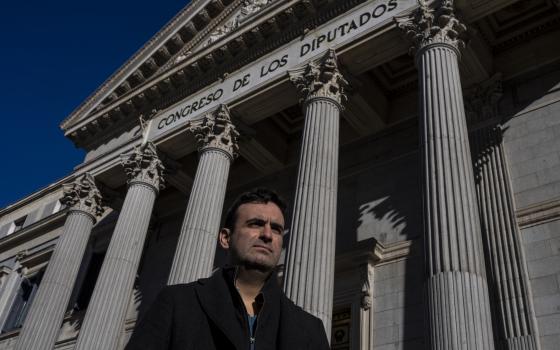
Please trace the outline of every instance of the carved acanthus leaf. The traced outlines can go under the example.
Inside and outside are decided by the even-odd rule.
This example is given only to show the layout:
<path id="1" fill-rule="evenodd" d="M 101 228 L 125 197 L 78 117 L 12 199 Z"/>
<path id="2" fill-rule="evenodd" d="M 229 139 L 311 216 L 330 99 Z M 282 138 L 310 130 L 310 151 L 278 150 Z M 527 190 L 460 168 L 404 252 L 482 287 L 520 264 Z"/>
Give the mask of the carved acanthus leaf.
<path id="1" fill-rule="evenodd" d="M 437 43 L 448 44 L 458 49 L 464 47 L 466 41 L 467 27 L 456 18 L 454 11 L 454 7 L 453 0 L 444 0 L 434 1 L 435 9 L 431 7 L 426 0 L 418 0 L 419 4 L 419 8 L 410 16 L 397 18 L 398 26 L 405 31 L 406 35 L 413 43 L 412 52 L 416 51 L 428 45 Z"/>
<path id="2" fill-rule="evenodd" d="M 146 144 L 135 148 L 133 152 L 121 156 L 121 161 L 128 179 L 128 183 L 135 182 L 142 182 L 150 185 L 159 190 L 164 188 L 164 184 L 163 173 L 165 169 L 162 162 L 158 156 L 156 146 L 151 142 L 147 142 Z"/>
<path id="3" fill-rule="evenodd" d="M 317 62 L 311 62 L 302 70 L 290 71 L 290 79 L 296 86 L 300 94 L 302 103 L 314 98 L 321 97 L 333 99 L 340 105 L 347 100 L 346 91 L 349 85 L 347 81 L 339 70 L 336 55 L 334 50 L 328 50 L 326 54 Z"/>
<path id="4" fill-rule="evenodd" d="M 238 140 L 239 134 L 231 120 L 230 114 L 228 108 L 224 105 L 220 105 L 217 110 L 205 116 L 200 123 L 193 124 L 189 127 L 191 132 L 194 134 L 198 144 L 199 151 L 201 152 L 207 149 L 221 149 L 230 155 L 233 159 L 237 157 L 238 153 Z"/>
<path id="5" fill-rule="evenodd" d="M 89 214 L 95 218 L 99 217 L 103 214 L 104 210 L 102 203 L 102 197 L 100 192 L 96 186 L 95 181 L 92 175 L 88 173 L 85 173 L 73 182 L 68 184 L 63 185 L 63 197 L 60 202 L 71 209 L 69 210 L 82 211 Z"/>

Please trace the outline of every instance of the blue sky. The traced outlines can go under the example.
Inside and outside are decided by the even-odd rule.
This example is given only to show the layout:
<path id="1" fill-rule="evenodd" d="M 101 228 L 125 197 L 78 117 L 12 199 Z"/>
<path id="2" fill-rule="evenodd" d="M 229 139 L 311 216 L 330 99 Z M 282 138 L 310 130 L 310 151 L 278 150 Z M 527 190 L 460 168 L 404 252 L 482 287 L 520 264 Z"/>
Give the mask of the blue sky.
<path id="1" fill-rule="evenodd" d="M 0 139 L 0 155 L 2 159 L 0 171 L 0 209 L 54 182 L 68 174 L 84 157 L 83 151 L 76 149 L 72 143 L 64 137 L 59 125 L 61 121 L 180 10 L 189 1 L 169 0 L 150 1 L 144 0 L 96 0 L 92 2 L 57 0 L 47 1 L 28 0 L 24 1 L 5 1 L 0 12 L 0 128 L 2 135 Z"/>

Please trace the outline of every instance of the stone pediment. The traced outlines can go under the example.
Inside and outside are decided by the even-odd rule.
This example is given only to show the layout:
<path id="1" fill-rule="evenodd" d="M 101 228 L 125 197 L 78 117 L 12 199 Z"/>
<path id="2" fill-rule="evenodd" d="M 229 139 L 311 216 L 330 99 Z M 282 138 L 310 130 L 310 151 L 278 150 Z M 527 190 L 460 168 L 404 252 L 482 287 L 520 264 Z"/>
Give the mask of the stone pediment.
<path id="1" fill-rule="evenodd" d="M 173 66 L 177 56 L 184 52 L 191 51 L 194 46 L 200 46 L 218 25 L 231 15 L 231 12 L 243 6 L 244 0 L 193 0 L 173 18 L 125 63 L 114 73 L 61 123 L 61 128 L 66 131 L 90 116 L 100 109 L 118 100 L 122 97 L 136 90 L 147 81 L 152 79 L 166 69 Z"/>
<path id="2" fill-rule="evenodd" d="M 78 147 L 88 150 L 94 148 L 111 134 L 115 137 L 129 129 L 132 124 L 138 124 L 138 116 L 147 115 L 154 109 L 160 109 L 215 81 L 225 74 L 246 64 L 275 48 L 299 36 L 305 28 L 313 27 L 365 0 L 352 0 L 337 2 L 330 0 L 195 0 L 174 18 L 65 120 L 60 124 L 66 136 Z"/>

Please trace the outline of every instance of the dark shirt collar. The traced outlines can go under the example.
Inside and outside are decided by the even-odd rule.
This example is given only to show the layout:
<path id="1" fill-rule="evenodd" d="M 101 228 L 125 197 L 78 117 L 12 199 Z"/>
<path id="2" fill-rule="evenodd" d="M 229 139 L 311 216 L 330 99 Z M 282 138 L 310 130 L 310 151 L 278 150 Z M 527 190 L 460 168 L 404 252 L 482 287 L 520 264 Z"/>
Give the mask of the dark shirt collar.
<path id="1" fill-rule="evenodd" d="M 278 297 L 281 293 L 278 277 L 276 269 L 274 269 L 268 277 L 265 282 L 257 298 L 264 298 L 264 300 L 268 300 L 270 298 L 274 298 Z M 237 292 L 235 285 L 235 280 L 237 272 L 237 268 L 234 266 L 228 265 L 222 268 L 222 272 L 231 292 Z"/>
<path id="2" fill-rule="evenodd" d="M 211 278 L 199 280 L 196 290 L 202 307 L 210 318 L 223 332 L 237 349 L 246 349 L 248 340 L 248 331 L 245 326 L 247 313 L 243 313 L 244 307 L 234 284 L 235 268 L 229 266 L 216 271 Z M 267 339 L 264 344 L 258 346 L 262 349 L 266 349 L 276 343 L 277 332 L 281 316 L 281 302 L 282 292 L 275 272 L 266 280 L 261 292 L 264 304 L 259 313 L 259 324 L 256 334 L 257 341 Z"/>

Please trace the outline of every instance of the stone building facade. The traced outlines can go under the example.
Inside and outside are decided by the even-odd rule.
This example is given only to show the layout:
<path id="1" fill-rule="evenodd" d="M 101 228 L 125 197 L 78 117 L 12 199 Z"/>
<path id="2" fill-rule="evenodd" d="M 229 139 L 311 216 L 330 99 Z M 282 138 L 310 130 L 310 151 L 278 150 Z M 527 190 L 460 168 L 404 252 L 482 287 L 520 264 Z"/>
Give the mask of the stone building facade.
<path id="1" fill-rule="evenodd" d="M 403 0 L 193 0 L 60 124 L 65 136 L 88 153 L 71 174 L 0 211 L 0 349 L 123 349 L 134 327 L 164 285 L 191 281 L 209 274 L 224 261 L 223 252 L 215 248 L 223 210 L 239 193 L 257 186 L 272 186 L 292 204 L 282 261 L 284 290 L 294 302 L 323 320 L 334 349 L 556 349 L 560 341 L 560 49 L 560 3 L 556 0 L 429 1 Z"/>

